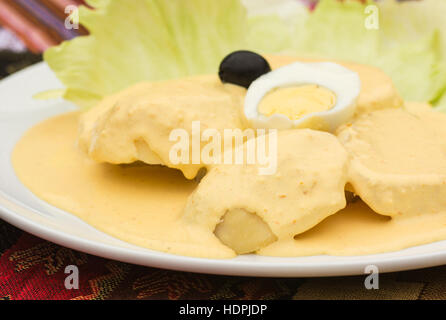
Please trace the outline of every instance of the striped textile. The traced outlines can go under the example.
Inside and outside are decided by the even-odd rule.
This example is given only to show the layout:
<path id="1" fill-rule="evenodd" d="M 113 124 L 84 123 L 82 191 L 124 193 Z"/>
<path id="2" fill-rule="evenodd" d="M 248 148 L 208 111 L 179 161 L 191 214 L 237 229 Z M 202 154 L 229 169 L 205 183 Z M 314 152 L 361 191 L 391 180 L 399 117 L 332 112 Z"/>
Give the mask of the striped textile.
<path id="1" fill-rule="evenodd" d="M 83 0 L 0 0 L 0 25 L 12 31 L 23 41 L 30 51 L 37 53 L 42 52 L 49 47 L 57 44 L 64 40 L 68 40 L 88 32 L 83 28 L 69 30 L 65 26 L 65 21 L 68 15 L 65 11 L 65 8 L 70 5 L 78 6 L 85 3 Z"/>

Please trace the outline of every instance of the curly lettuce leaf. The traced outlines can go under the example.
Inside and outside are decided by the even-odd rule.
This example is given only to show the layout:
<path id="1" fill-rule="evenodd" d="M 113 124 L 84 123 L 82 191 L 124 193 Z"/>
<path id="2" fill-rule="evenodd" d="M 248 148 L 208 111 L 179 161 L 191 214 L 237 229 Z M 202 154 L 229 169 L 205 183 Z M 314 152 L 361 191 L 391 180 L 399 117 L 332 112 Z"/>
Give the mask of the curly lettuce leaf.
<path id="1" fill-rule="evenodd" d="M 400 92 L 404 99 L 409 101 L 426 102 L 433 104 L 437 103 L 446 90 L 446 71 L 443 58 L 441 58 L 439 36 L 437 32 L 434 32 L 424 39 L 403 46 L 397 49 L 387 51 L 387 54 L 376 58 L 375 64 L 390 75 L 396 87 Z"/>
<path id="2" fill-rule="evenodd" d="M 438 106 L 446 106 L 446 25 L 444 22 L 444 17 L 446 13 L 446 1 L 431 0 L 415 1 L 410 1 L 401 3 L 391 0 L 387 0 L 378 3 L 381 13 L 381 24 L 383 31 L 383 35 L 386 48 L 391 48 L 401 43 L 410 43 L 413 48 L 412 52 L 408 52 L 410 48 L 406 50 L 405 56 L 410 55 L 414 56 L 403 67 L 412 69 L 411 78 L 406 78 L 406 81 L 414 83 L 404 88 L 407 96 L 413 100 L 426 101 Z M 415 86 L 416 79 L 418 79 L 418 87 Z M 394 77 L 398 76 L 395 71 Z M 429 82 L 424 82 L 427 78 Z"/>
<path id="3" fill-rule="evenodd" d="M 356 1 L 341 2 L 334 0 L 324 0 L 319 2 L 314 12 L 310 15 L 302 29 L 296 29 L 294 33 L 303 33 L 302 40 L 295 49 L 295 52 L 299 54 L 313 57 L 330 58 L 341 60 L 348 60 L 366 63 L 374 58 L 379 46 L 379 32 L 373 29 L 369 30 L 365 28 L 364 24 L 366 16 L 364 12 L 366 6 L 361 3 Z"/>
<path id="4" fill-rule="evenodd" d="M 66 87 L 63 97 L 82 107 L 91 107 L 103 97 L 125 88 L 134 83 L 146 80 L 162 80 L 195 74 L 216 72 L 220 61 L 227 54 L 240 48 L 244 42 L 244 33 L 239 31 L 246 29 L 246 14 L 245 9 L 238 0 L 213 1 L 205 0 L 91 0 L 87 2 L 93 9 L 82 6 L 79 11 L 80 23 L 87 28 L 90 34 L 63 43 L 59 46 L 51 48 L 44 53 L 44 59 Z"/>
<path id="5" fill-rule="evenodd" d="M 440 20 L 434 19 L 430 20 L 431 15 L 437 17 L 441 16 L 435 11 L 440 9 L 437 0 L 429 0 L 418 2 L 399 3 L 393 0 L 386 0 L 375 3 L 371 1 L 364 4 L 354 1 L 341 2 L 333 0 L 321 0 L 313 14 L 309 18 L 304 27 L 305 36 L 303 41 L 295 49 L 295 53 L 307 56 L 331 58 L 351 61 L 373 65 L 382 69 L 391 77 L 400 93 L 406 100 L 436 103 L 440 100 L 446 89 L 445 55 L 443 53 L 446 32 Z M 366 20 L 372 13 L 366 8 L 373 4 L 377 10 L 379 17 L 378 29 L 367 28 L 365 24 Z M 443 14 L 446 13 L 446 6 L 442 4 Z"/>
<path id="6" fill-rule="evenodd" d="M 381 12 L 381 19 L 380 23 L 387 41 L 387 45 L 390 46 L 403 42 L 411 42 L 425 39 L 426 35 L 436 31 L 440 31 L 441 53 L 446 55 L 446 25 L 444 22 L 444 17 L 446 13 L 446 1 L 438 0 L 408 1 L 403 3 L 392 0 L 378 2 L 377 4 Z"/>
<path id="7" fill-rule="evenodd" d="M 80 7 L 80 21 L 90 32 L 89 36 L 80 37 L 64 43 L 45 52 L 44 58 L 65 86 L 63 97 L 83 107 L 91 107 L 104 97 L 140 81 L 162 80 L 203 73 L 215 73 L 222 58 L 232 50 L 247 49 L 265 53 L 284 53 L 310 57 L 319 57 L 345 60 L 374 65 L 384 70 L 393 80 L 405 100 L 428 102 L 446 108 L 446 32 L 442 17 L 446 12 L 446 1 L 431 0 L 402 2 L 387 0 L 362 4 L 357 1 L 322 0 L 311 14 L 293 0 L 240 0 L 211 1 L 202 0 L 89 0 L 88 4 L 95 9 Z M 365 22 L 370 13 L 366 8 L 374 4 L 379 10 L 379 29 L 366 28 Z"/>
<path id="8" fill-rule="evenodd" d="M 254 51 L 262 53 L 285 53 L 293 48 L 300 42 L 302 33 L 294 31 L 304 27 L 303 26 L 309 14 L 308 8 L 304 6 L 295 0 L 242 0 L 242 3 L 246 6 L 248 14 L 248 28 L 246 32 L 246 47 Z"/>

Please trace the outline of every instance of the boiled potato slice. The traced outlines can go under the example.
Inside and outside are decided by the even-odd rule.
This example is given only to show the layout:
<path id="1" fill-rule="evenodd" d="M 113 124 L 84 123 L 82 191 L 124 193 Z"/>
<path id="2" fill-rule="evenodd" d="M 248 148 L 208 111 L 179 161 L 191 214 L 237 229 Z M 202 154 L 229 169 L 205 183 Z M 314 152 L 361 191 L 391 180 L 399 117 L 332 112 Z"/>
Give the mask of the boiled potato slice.
<path id="1" fill-rule="evenodd" d="M 338 138 L 350 155 L 349 174 L 349 181 L 355 193 L 377 213 L 393 217 L 412 216 L 428 214 L 436 214 L 444 209 L 446 205 L 446 146 L 445 137 L 446 117 L 435 111 L 420 107 L 421 109 L 408 111 L 401 109 L 392 109 L 375 111 L 360 117 L 351 123 L 343 126 L 338 132 Z"/>
<path id="2" fill-rule="evenodd" d="M 277 237 L 272 232 L 269 226 L 256 214 L 248 212 L 243 209 L 231 209 L 223 217 L 221 222 L 217 226 L 215 230 L 215 234 L 220 240 L 224 244 L 232 249 L 238 254 L 242 254 L 254 252 L 264 247 L 277 240 Z"/>

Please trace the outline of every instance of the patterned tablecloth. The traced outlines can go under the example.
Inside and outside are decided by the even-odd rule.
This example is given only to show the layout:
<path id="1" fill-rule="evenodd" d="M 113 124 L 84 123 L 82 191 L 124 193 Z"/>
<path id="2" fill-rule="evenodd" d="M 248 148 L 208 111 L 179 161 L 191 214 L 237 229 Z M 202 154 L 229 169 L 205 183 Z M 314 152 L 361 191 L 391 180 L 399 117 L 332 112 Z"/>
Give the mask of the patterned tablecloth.
<path id="1" fill-rule="evenodd" d="M 132 265 L 93 256 L 56 245 L 28 234 L 0 220 L 0 299 L 446 299 L 446 266 L 420 270 L 380 275 L 379 290 L 366 290 L 364 284 L 365 276 L 305 279 L 285 279 L 215 276 L 169 271 Z M 52 33 L 50 38 L 42 38 L 42 34 L 33 32 L 20 34 L 22 20 L 14 20 L 12 16 L 5 15 L 4 5 L 8 4 L 16 11 L 18 4 L 42 3 L 52 5 L 81 2 L 78 0 L 28 0 L 22 1 L 0 0 L 0 20 L 5 25 L 16 23 L 14 28 L 22 38 L 22 42 L 14 41 L 10 33 L 0 29 L 0 79 L 1 78 L 39 60 L 40 56 L 25 52 L 19 53 L 12 52 L 23 51 L 26 46 L 39 53 L 44 47 L 60 40 L 60 35 Z M 65 268 L 69 265 L 76 265 L 79 269 L 79 289 L 67 290 L 65 286 Z M 39 30 L 46 29 L 47 25 L 41 25 Z M 8 51 L 1 51 L 1 48 L 8 48 Z M 42 11 L 42 19 L 47 12 Z"/>
<path id="2" fill-rule="evenodd" d="M 218 276 L 186 273 L 143 267 L 100 258 L 56 245 L 23 232 L 0 220 L 0 299 L 158 299 L 340 299 L 446 299 L 446 266 L 413 271 L 385 274 L 380 275 L 379 290 L 367 290 L 364 286 L 364 276 L 302 279 L 303 278 L 287 279 Z M 79 289 L 67 290 L 65 286 L 65 268 L 69 265 L 77 265 L 79 270 Z"/>

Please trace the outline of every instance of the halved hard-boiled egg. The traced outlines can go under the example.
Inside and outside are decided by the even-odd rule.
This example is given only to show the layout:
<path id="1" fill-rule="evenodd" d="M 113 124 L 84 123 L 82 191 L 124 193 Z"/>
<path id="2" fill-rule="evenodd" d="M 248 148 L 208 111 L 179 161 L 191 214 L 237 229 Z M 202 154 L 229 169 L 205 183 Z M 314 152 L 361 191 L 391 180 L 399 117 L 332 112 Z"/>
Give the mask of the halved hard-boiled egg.
<path id="1" fill-rule="evenodd" d="M 244 113 L 251 126 L 257 128 L 274 128 L 278 129 L 309 128 L 327 131 L 333 131 L 339 126 L 353 117 L 361 87 L 361 83 L 358 74 L 338 64 L 329 62 L 311 63 L 303 63 L 297 62 L 266 73 L 252 82 L 248 89 L 244 106 Z"/>

